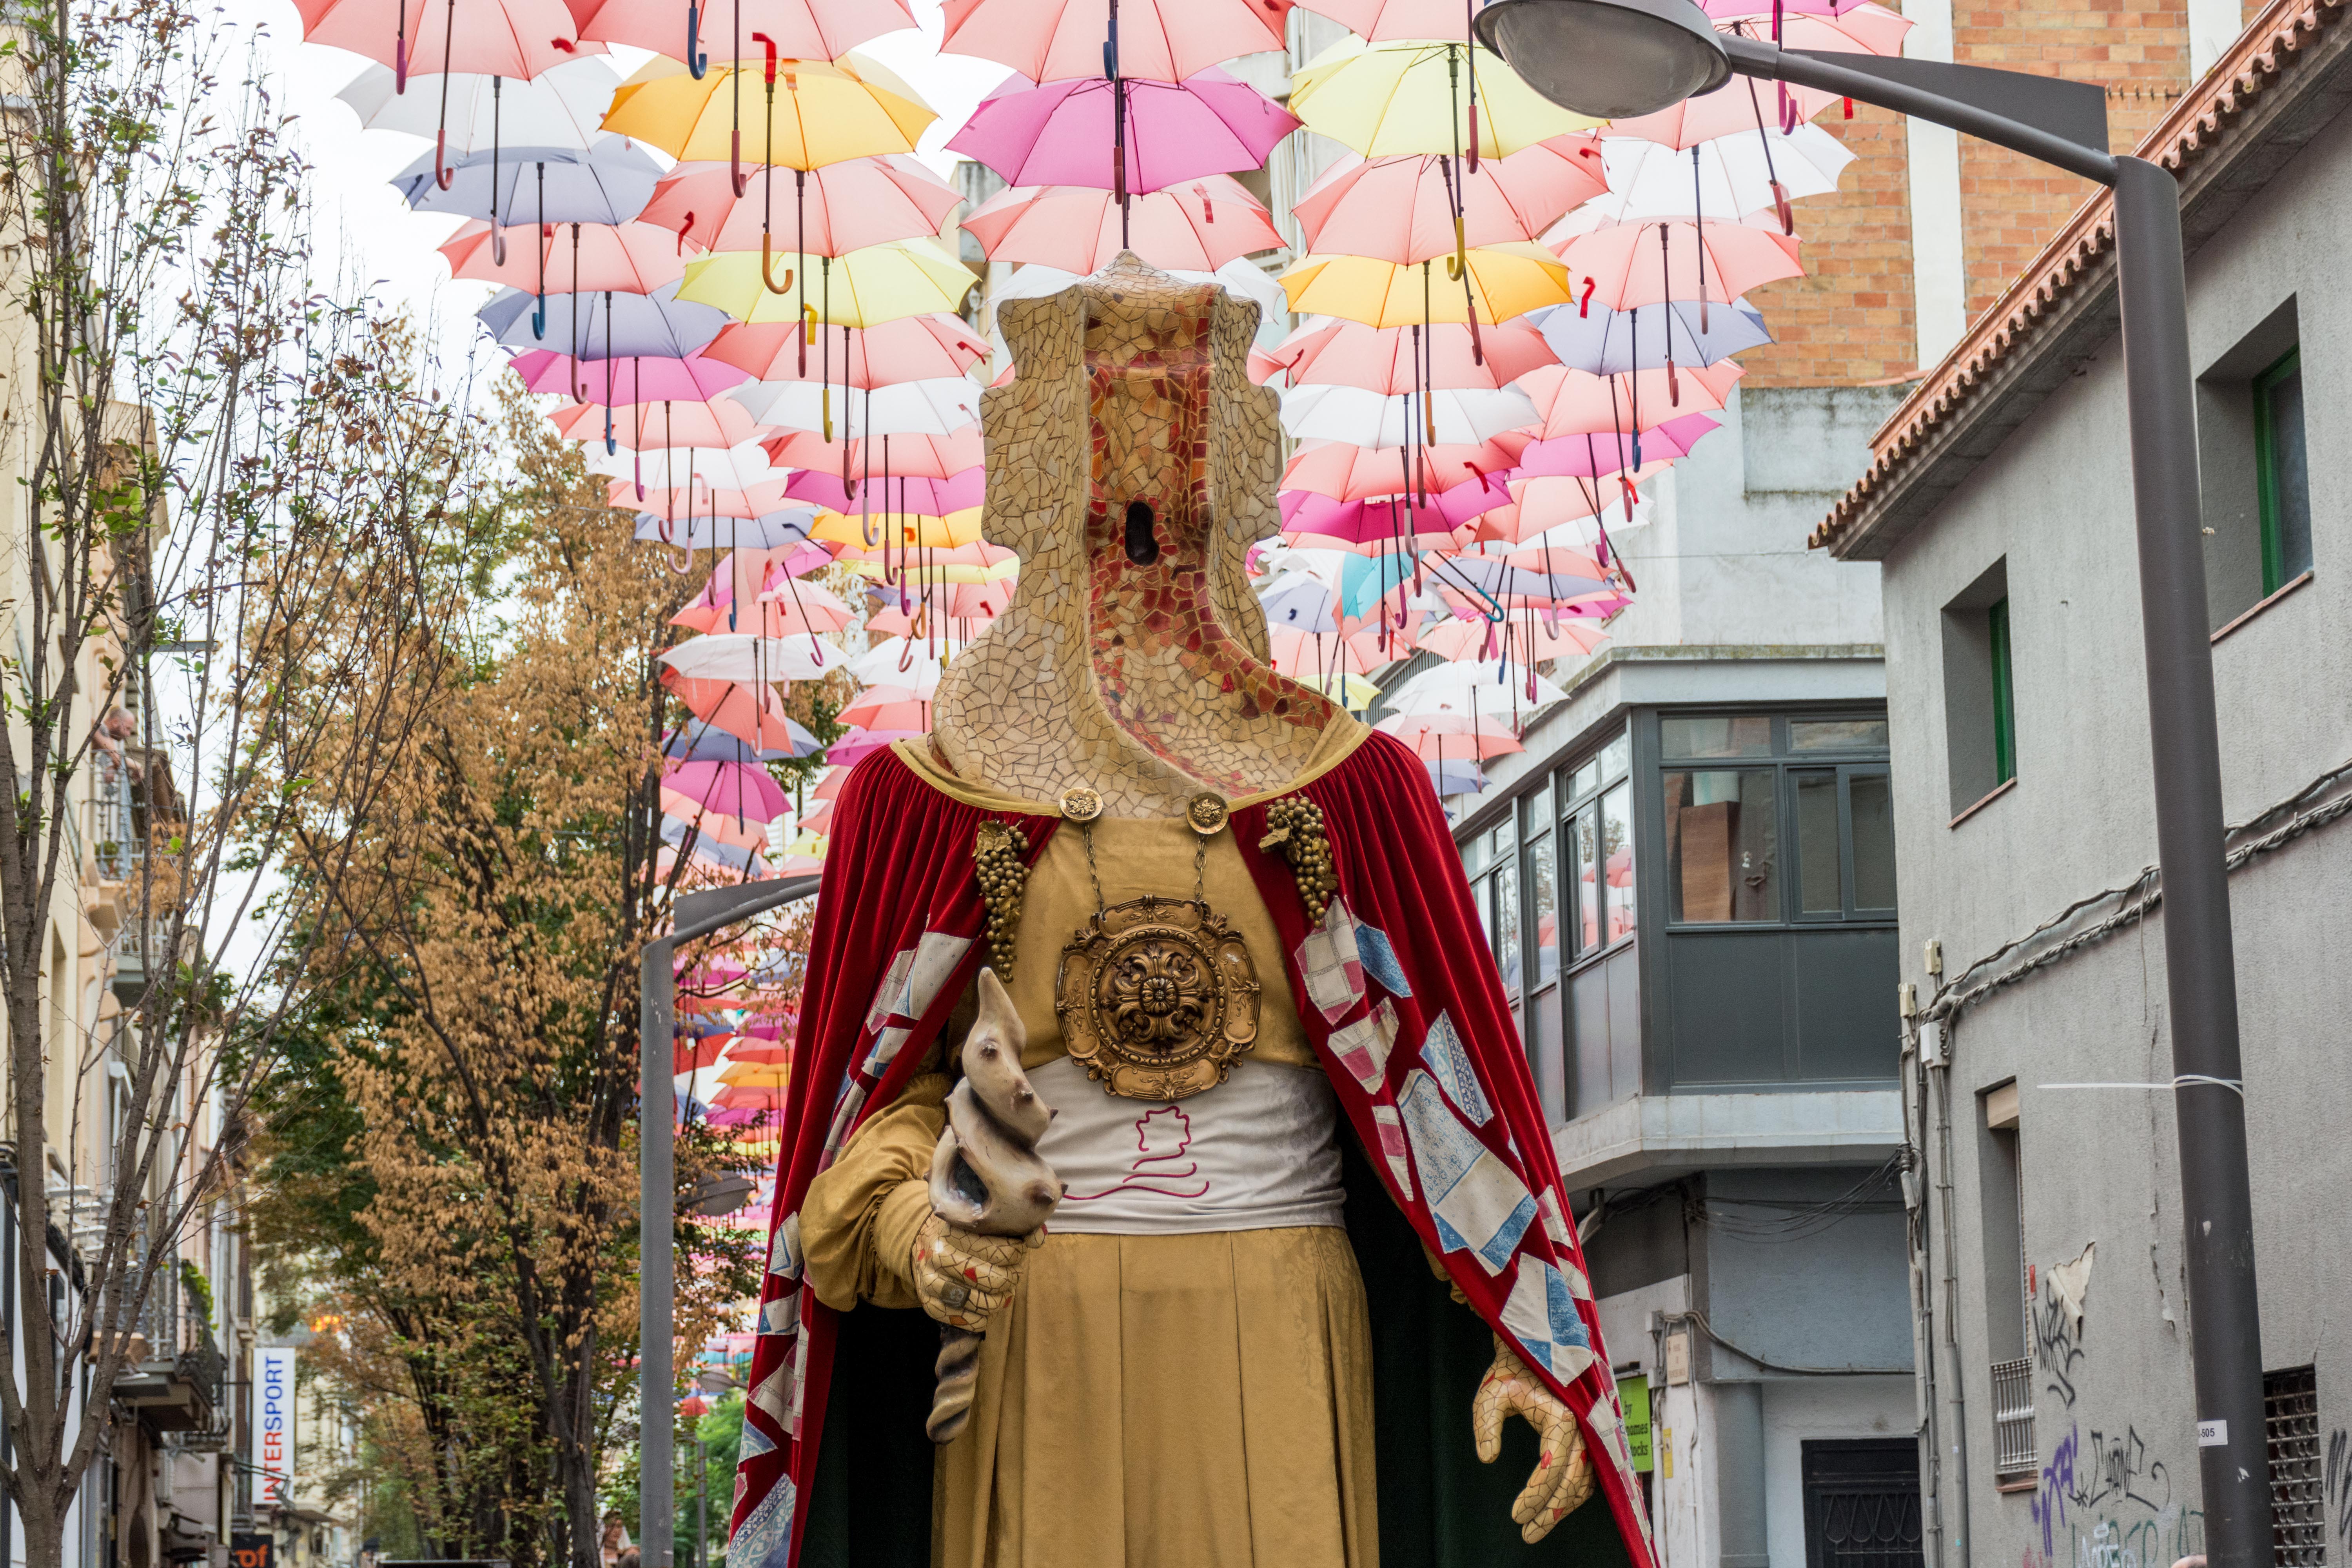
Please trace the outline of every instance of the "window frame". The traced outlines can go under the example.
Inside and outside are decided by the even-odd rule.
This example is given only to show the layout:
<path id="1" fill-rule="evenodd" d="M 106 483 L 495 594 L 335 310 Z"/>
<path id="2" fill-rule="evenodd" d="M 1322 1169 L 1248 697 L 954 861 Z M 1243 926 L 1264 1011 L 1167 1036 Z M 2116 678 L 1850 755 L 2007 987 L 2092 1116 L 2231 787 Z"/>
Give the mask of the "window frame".
<path id="1" fill-rule="evenodd" d="M 1795 750 L 1790 725 L 1822 720 L 1887 720 L 1885 709 L 1841 711 L 1794 707 L 1770 710 L 1663 709 L 1656 711 L 1657 752 L 1643 769 L 1645 797 L 1636 807 L 1662 826 L 1664 779 L 1667 773 L 1709 771 L 1755 771 L 1774 773 L 1778 919 L 1717 921 L 1677 920 L 1662 837 L 1657 853 L 1657 929 L 1668 935 L 1889 928 L 1897 924 L 1897 910 L 1864 909 L 1855 904 L 1851 795 L 1852 780 L 1865 776 L 1892 776 L 1888 748 L 1856 745 Z M 1834 773 L 1837 800 L 1840 910 L 1804 912 L 1798 851 L 1801 846 L 1797 781 L 1801 774 Z M 1766 715 L 1771 720 L 1772 754 L 1696 758 L 1666 751 L 1667 724 L 1672 719 Z"/>
<path id="2" fill-rule="evenodd" d="M 2299 342 L 2252 378 L 2258 521 L 2263 591 L 2264 598 L 2278 592 L 2286 583 L 2277 429 L 2270 395 L 2280 384 L 2301 372 Z M 2305 463 L 2309 459 L 2305 426 Z"/>
<path id="3" fill-rule="evenodd" d="M 2011 632 L 2009 597 L 2006 594 L 1987 607 L 1987 628 L 1990 651 L 1996 789 L 2015 781 L 2017 772 Z"/>
<path id="4" fill-rule="evenodd" d="M 1632 889 L 1634 917 L 1622 935 L 1612 940 L 1607 935 L 1609 912 L 1605 802 L 1613 789 L 1630 785 L 1634 773 L 1630 727 L 1621 727 L 1617 732 L 1577 759 L 1553 771 L 1551 793 L 1556 803 L 1556 843 L 1570 846 L 1580 817 L 1589 815 L 1594 819 L 1596 924 L 1601 938 L 1589 947 L 1583 944 L 1580 902 L 1576 909 L 1575 946 L 1563 940 L 1559 973 L 1561 980 L 1603 959 L 1637 937 L 1641 907 L 1638 882 L 1641 857 L 1635 845 L 1635 886 Z M 1568 907 L 1570 888 L 1580 901 L 1581 885 L 1572 885 L 1573 858 L 1565 858 L 1556 864 L 1555 876 L 1560 879 L 1562 908 Z M 1588 765 L 1607 760 L 1612 747 L 1618 749 L 1613 767 L 1601 767 L 1593 783 L 1572 794 L 1573 776 Z M 1629 790 L 1623 826 L 1628 838 L 1634 839 L 1637 799 Z"/>

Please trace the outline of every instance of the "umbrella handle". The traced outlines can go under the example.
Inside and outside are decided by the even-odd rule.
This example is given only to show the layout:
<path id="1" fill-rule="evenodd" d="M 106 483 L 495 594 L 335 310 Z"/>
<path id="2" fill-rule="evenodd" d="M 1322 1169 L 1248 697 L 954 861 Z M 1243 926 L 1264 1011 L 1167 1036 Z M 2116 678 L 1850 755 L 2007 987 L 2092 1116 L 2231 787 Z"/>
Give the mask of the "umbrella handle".
<path id="1" fill-rule="evenodd" d="M 740 199 L 746 194 L 748 187 L 748 178 L 742 172 L 740 154 L 740 130 L 739 125 L 730 132 L 730 180 L 734 195 Z"/>
<path id="2" fill-rule="evenodd" d="M 1589 277 L 1580 301 L 1580 319 L 1589 318 L 1589 311 L 1592 295 L 1597 285 L 1597 277 Z"/>
<path id="3" fill-rule="evenodd" d="M 698 51 L 699 8 L 689 0 L 686 15 L 686 48 L 684 58 L 692 78 L 698 80 L 703 79 L 708 70 L 709 61 L 707 51 Z"/>
<path id="4" fill-rule="evenodd" d="M 824 384 L 821 395 L 824 440 L 828 444 L 832 443 L 834 428 L 830 398 L 830 381 Z"/>
<path id="5" fill-rule="evenodd" d="M 793 284 L 794 276 L 793 269 L 787 268 L 781 284 L 774 279 L 772 264 L 772 237 L 763 231 L 761 251 L 761 274 L 763 285 L 769 293 L 781 296 L 789 291 Z"/>
<path id="6" fill-rule="evenodd" d="M 446 149 L 446 124 L 436 131 L 436 137 L 434 171 L 437 186 L 440 190 L 448 191 L 454 181 L 454 168 L 445 167 Z"/>
<path id="7" fill-rule="evenodd" d="M 772 93 L 777 79 L 779 61 L 779 50 L 776 42 L 767 33 L 755 31 L 751 36 L 754 41 L 762 44 L 765 51 L 764 67 L 764 85 Z"/>
<path id="8" fill-rule="evenodd" d="M 539 296 L 530 319 L 534 340 L 543 340 L 547 318 L 546 296 L 542 293 Z"/>
<path id="9" fill-rule="evenodd" d="M 409 57 L 404 36 L 396 38 L 395 52 L 395 94 L 404 96 L 409 67 Z M 404 5 L 402 15 L 404 22 Z"/>
<path id="10" fill-rule="evenodd" d="M 490 237 L 494 265 L 503 268 L 507 260 L 507 246 L 503 228 L 493 220 Z"/>

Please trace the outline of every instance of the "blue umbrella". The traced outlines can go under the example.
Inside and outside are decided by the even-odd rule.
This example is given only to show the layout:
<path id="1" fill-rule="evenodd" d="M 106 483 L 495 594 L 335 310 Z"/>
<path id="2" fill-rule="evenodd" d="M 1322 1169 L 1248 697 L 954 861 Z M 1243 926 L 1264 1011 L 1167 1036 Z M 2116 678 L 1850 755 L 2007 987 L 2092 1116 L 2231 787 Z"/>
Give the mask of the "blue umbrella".
<path id="1" fill-rule="evenodd" d="M 757 749 L 743 739 L 698 719 L 685 727 L 667 735 L 664 755 L 683 762 L 716 761 L 748 763 L 774 760 L 789 760 L 812 754 L 822 746 L 809 731 L 787 717 L 785 721 L 793 749 Z"/>
<path id="2" fill-rule="evenodd" d="M 664 173 L 652 158 L 624 136 L 604 136 L 590 150 L 552 147 L 497 148 L 463 156 L 450 168 L 436 170 L 435 155 L 425 154 L 399 174 L 392 182 L 415 210 L 458 214 L 509 227 L 518 222 L 618 224 L 633 220 L 645 207 Z M 451 175 L 446 186 L 436 176 L 444 172 Z"/>
<path id="3" fill-rule="evenodd" d="M 1707 309 L 1698 300 L 1674 300 L 1622 310 L 1566 305 L 1549 306 L 1527 313 L 1525 320 L 1538 328 L 1562 363 L 1595 374 L 1618 374 L 1675 363 L 1692 366 L 1710 364 L 1736 353 L 1773 341 L 1759 312 L 1743 300 Z"/>
<path id="4" fill-rule="evenodd" d="M 677 300 L 677 283 L 648 295 L 605 291 L 551 296 L 534 324 L 534 295 L 521 289 L 504 289 L 477 312 L 501 345 L 512 348 L 551 346 L 580 360 L 641 357 L 682 359 L 709 344 L 732 318 L 718 308 Z M 562 325 L 559 341 L 551 346 L 541 342 L 550 320 Z M 575 400 L 586 401 L 584 388 L 577 388 Z"/>
<path id="5" fill-rule="evenodd" d="M 638 516 L 635 535 L 637 540 L 690 551 L 709 549 L 776 549 L 805 542 L 820 513 L 814 507 L 790 508 L 751 519 L 706 515 L 667 520 L 648 511 Z"/>

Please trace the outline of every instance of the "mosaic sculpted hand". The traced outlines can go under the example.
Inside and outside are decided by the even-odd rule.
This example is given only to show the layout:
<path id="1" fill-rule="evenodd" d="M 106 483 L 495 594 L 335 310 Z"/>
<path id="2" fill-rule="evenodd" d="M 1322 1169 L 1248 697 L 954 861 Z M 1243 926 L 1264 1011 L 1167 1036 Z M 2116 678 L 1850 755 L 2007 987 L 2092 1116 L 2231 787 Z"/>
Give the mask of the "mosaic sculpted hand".
<path id="1" fill-rule="evenodd" d="M 919 1302 L 931 1317 L 948 1326 L 984 1334 L 992 1316 L 1010 1302 L 1028 1251 L 1042 1246 L 1045 1236 L 1042 1226 L 1022 1237 L 998 1237 L 964 1230 L 934 1213 L 918 1229 L 912 1255 L 912 1279 Z"/>
<path id="2" fill-rule="evenodd" d="M 1561 1520 L 1589 1499 L 1594 1489 L 1594 1476 L 1582 1433 L 1574 1415 L 1525 1364 L 1515 1352 L 1497 1337 L 1495 1360 L 1474 1397 L 1472 1415 L 1476 1455 L 1482 1463 L 1491 1463 L 1500 1455 L 1502 1429 L 1510 1414 L 1525 1417 L 1538 1432 L 1541 1447 L 1539 1461 L 1512 1508 L 1512 1519 L 1529 1545 L 1540 1541 Z"/>

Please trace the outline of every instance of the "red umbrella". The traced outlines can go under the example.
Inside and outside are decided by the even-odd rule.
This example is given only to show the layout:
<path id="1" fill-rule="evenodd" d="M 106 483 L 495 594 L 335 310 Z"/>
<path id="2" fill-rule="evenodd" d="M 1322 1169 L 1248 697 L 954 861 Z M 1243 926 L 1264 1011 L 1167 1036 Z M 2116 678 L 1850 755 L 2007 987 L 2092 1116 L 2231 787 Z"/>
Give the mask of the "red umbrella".
<path id="1" fill-rule="evenodd" d="M 1394 714 L 1379 721 L 1374 727 L 1402 740 L 1425 760 L 1483 760 L 1525 749 L 1507 725 L 1490 720 L 1444 714 L 1412 715 Z"/>
<path id="2" fill-rule="evenodd" d="M 746 47 L 756 55 L 763 34 L 784 58 L 835 60 L 860 44 L 881 34 L 917 26 L 902 0 L 687 0 L 682 19 L 677 0 L 568 0 L 582 37 L 630 45 L 687 60 L 695 77 L 701 77 L 711 40 L 718 39 L 728 60 L 743 58 Z"/>
<path id="3" fill-rule="evenodd" d="M 1462 43 L 1470 42 L 1469 8 L 1459 0 L 1300 0 L 1301 7 L 1331 18 L 1371 43 L 1408 40 L 1442 40 Z"/>
<path id="4" fill-rule="evenodd" d="M 1725 86 L 1646 115 L 1613 121 L 1603 135 L 1638 137 L 1680 151 L 1721 136 L 1759 131 L 1771 124 L 1788 128 L 1772 95 L 1757 88 L 1752 79 L 1736 78 Z M 1779 90 L 1787 95 L 1798 120 L 1809 120 L 1839 100 L 1839 95 L 1817 89 L 1781 84 Z"/>
<path id="5" fill-rule="evenodd" d="M 1518 385 L 1535 402 L 1542 421 L 1533 433 L 1539 441 L 1587 434 L 1610 434 L 1643 429 L 1674 415 L 1720 410 L 1745 368 L 1727 358 L 1709 366 L 1646 370 L 1604 377 L 1558 364 L 1539 367 L 1519 379 Z"/>

